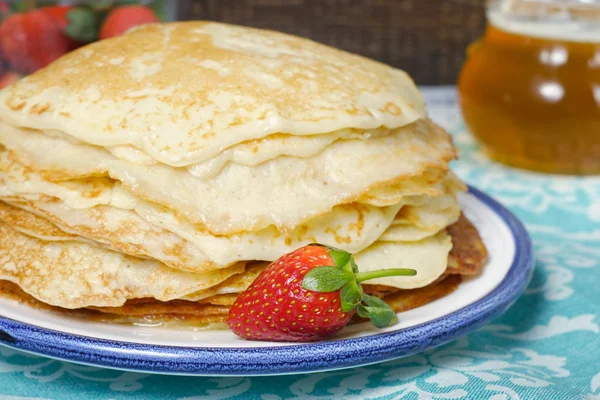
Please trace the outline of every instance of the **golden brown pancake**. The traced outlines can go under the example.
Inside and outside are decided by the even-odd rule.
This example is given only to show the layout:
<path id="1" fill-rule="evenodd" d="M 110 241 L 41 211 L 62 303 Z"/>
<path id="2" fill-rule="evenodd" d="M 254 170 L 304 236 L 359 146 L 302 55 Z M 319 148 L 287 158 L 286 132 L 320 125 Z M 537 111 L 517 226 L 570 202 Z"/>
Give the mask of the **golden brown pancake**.
<path id="1" fill-rule="evenodd" d="M 448 267 L 446 272 L 450 274 L 471 275 L 475 275 L 479 274 L 484 265 L 488 255 L 484 243 L 475 227 L 462 213 L 457 222 L 451 225 L 447 228 L 447 232 L 452 236 L 453 246 L 450 252 Z"/>
<path id="2" fill-rule="evenodd" d="M 444 274 L 435 282 L 436 284 L 442 281 L 447 277 L 453 275 L 464 275 L 466 276 L 479 274 L 483 268 L 487 260 L 487 251 L 479 234 L 473 224 L 462 213 L 458 221 L 450 226 L 446 229 L 452 239 L 453 246 L 448 256 L 448 266 Z M 367 283 L 362 285 L 366 293 L 383 298 L 398 292 L 407 292 L 411 290 L 403 291 L 390 286 L 380 285 L 371 285 Z"/>
<path id="3" fill-rule="evenodd" d="M 6 281 L 0 281 L 0 295 L 42 309 L 114 323 L 140 323 L 190 326 L 222 322 L 226 320 L 229 307 L 237 297 L 236 293 L 209 296 L 197 301 L 175 300 L 164 302 L 149 298 L 129 300 L 121 307 L 91 307 L 74 310 L 68 310 L 58 307 L 53 307 L 39 301 L 23 292 L 17 285 Z M 474 225 L 462 214 L 459 221 L 448 228 L 455 248 L 448 257 L 448 264 L 454 266 L 434 283 L 422 288 L 404 290 L 382 285 L 363 285 L 365 292 L 382 298 L 398 313 L 419 307 L 436 300 L 456 290 L 461 282 L 461 275 L 472 275 L 480 272 L 487 258 L 484 245 Z M 247 287 L 265 267 L 265 263 L 250 265 L 251 279 L 244 279 L 242 274 L 233 276 L 220 285 L 234 285 L 239 281 L 238 288 Z M 355 318 L 355 322 L 361 322 L 360 318 Z"/>

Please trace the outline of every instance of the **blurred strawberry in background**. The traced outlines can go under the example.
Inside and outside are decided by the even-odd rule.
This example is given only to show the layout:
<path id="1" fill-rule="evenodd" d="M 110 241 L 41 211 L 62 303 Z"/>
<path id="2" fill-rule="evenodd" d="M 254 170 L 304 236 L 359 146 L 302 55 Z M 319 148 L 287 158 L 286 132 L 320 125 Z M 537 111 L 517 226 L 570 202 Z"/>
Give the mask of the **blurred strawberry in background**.
<path id="1" fill-rule="evenodd" d="M 45 66 L 69 51 L 75 49 L 78 45 L 75 41 L 68 37 L 61 27 L 64 17 L 53 16 L 43 8 L 20 14 L 14 14 L 5 19 L 0 26 L 0 46 L 5 60 L 15 69 L 19 72 L 27 74 Z"/>
<path id="2" fill-rule="evenodd" d="M 68 15 L 69 12 L 74 9 L 74 6 L 52 6 L 50 7 L 45 7 L 41 9 L 49 16 L 51 17 L 60 29 L 64 32 L 67 28 L 69 24 Z"/>
<path id="3" fill-rule="evenodd" d="M 143 24 L 158 22 L 159 20 L 153 11 L 147 7 L 143 6 L 122 6 L 124 7 L 119 7 L 110 12 L 103 24 L 99 37 L 101 39 L 106 39 L 111 37 L 120 35 L 127 31 L 131 27 Z"/>
<path id="4" fill-rule="evenodd" d="M 48 5 L 52 2 L 21 1 L 15 2 L 0 1 L 0 88 L 7 86 L 24 76 L 44 67 L 68 52 L 93 41 L 120 35 L 133 26 L 160 21 L 166 2 L 157 0 L 152 3 L 152 7 L 131 4 L 137 2 L 99 1 L 82 2 L 75 5 Z"/>

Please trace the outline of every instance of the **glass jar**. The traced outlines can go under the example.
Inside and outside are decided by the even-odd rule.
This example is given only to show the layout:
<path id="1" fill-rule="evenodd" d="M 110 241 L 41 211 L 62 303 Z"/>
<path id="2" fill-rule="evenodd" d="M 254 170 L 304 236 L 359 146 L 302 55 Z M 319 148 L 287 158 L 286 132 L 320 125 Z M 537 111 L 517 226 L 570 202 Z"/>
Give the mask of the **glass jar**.
<path id="1" fill-rule="evenodd" d="M 545 172 L 579 174 L 600 174 L 600 1 L 592 0 L 571 1 L 567 0 L 512 0 L 491 1 L 488 6 L 488 27 L 483 37 L 468 48 L 466 61 L 459 79 L 459 98 L 465 122 L 472 133 L 480 140 L 486 153 L 492 158 L 510 165 Z"/>

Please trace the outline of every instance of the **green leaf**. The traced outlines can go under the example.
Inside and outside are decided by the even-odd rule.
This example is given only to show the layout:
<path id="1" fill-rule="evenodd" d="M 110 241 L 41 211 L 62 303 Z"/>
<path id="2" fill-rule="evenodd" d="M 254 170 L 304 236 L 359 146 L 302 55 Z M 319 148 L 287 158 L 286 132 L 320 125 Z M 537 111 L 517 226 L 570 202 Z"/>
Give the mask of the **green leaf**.
<path id="1" fill-rule="evenodd" d="M 336 267 L 340 268 L 346 265 L 350 259 L 351 258 L 351 254 L 342 250 L 334 249 L 330 249 L 329 252 L 330 255 L 335 264 Z"/>
<path id="2" fill-rule="evenodd" d="M 69 23 L 66 30 L 66 34 L 73 39 L 82 42 L 90 42 L 95 41 L 98 37 L 100 21 L 99 15 L 93 9 L 86 7 L 79 7 L 72 10 L 66 15 Z"/>
<path id="3" fill-rule="evenodd" d="M 391 308 L 389 309 L 370 307 L 364 307 L 373 325 L 378 328 L 384 328 L 389 326 L 393 323 L 397 322 L 397 316 Z"/>
<path id="4" fill-rule="evenodd" d="M 363 300 L 367 306 L 374 307 L 381 307 L 386 308 L 384 307 L 389 307 L 387 303 L 381 299 L 375 296 L 367 295 L 363 295 Z"/>
<path id="5" fill-rule="evenodd" d="M 360 317 L 364 318 L 368 318 L 369 317 L 369 313 L 368 312 L 362 304 L 357 306 L 357 313 Z"/>
<path id="6" fill-rule="evenodd" d="M 364 295 L 363 300 L 367 306 L 363 306 L 371 321 L 373 325 L 379 328 L 383 328 L 397 322 L 397 318 L 396 314 L 392 308 L 386 303 L 382 300 L 374 296 Z"/>
<path id="7" fill-rule="evenodd" d="M 342 308 L 342 312 L 347 312 L 354 309 L 361 303 L 362 299 L 362 289 L 357 285 L 356 281 L 352 280 L 352 281 L 342 288 L 340 295 Z"/>
<path id="8" fill-rule="evenodd" d="M 374 321 L 374 325 L 378 327 L 384 327 L 397 322 L 397 318 L 396 314 L 392 308 L 383 300 L 377 297 L 368 295 L 364 295 L 363 298 L 364 303 L 367 304 L 367 310 L 371 309 L 375 314 L 377 318 L 384 318 L 379 320 L 383 326 L 378 326 Z M 373 320 L 372 316 L 371 318 L 372 322 Z"/>
<path id="9" fill-rule="evenodd" d="M 321 292 L 332 292 L 341 288 L 354 279 L 352 273 L 329 266 L 323 266 L 321 267 L 315 267 L 305 275 L 301 286 L 305 289 Z"/>

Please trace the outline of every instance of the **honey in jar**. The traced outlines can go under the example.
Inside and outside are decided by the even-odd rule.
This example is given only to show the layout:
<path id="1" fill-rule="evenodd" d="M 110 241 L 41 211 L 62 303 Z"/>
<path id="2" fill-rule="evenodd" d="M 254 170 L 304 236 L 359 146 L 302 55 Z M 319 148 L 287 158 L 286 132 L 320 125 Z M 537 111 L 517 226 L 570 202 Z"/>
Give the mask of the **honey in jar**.
<path id="1" fill-rule="evenodd" d="M 467 126 L 482 144 L 485 152 L 492 158 L 507 164 L 528 169 L 554 173 L 593 174 L 600 173 L 600 5 L 588 4 L 583 8 L 569 7 L 564 6 L 552 9 L 545 8 L 542 17 L 530 3 L 517 15 L 499 7 L 490 9 L 488 13 L 489 24 L 483 37 L 468 49 L 467 59 L 459 79 L 459 92 L 462 111 Z"/>

